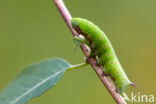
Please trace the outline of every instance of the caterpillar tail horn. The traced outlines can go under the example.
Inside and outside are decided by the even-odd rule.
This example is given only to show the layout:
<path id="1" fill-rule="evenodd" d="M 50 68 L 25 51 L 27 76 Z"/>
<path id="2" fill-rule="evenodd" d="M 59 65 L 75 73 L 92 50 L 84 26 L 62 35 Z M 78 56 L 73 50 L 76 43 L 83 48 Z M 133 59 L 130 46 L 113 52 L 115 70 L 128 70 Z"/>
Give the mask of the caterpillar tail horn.
<path id="1" fill-rule="evenodd" d="M 130 82 L 130 85 L 136 88 L 137 87 L 134 83 Z"/>

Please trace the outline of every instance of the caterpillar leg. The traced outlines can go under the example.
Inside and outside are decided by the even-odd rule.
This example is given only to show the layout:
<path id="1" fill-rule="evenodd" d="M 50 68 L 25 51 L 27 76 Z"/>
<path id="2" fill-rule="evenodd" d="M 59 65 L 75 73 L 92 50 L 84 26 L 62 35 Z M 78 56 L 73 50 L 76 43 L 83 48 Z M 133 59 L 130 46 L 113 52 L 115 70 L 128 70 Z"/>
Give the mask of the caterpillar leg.
<path id="1" fill-rule="evenodd" d="M 90 53 L 88 57 L 86 59 L 86 63 L 88 63 L 88 60 L 91 58 L 93 58 L 97 60 L 97 62 L 96 60 L 94 64 L 97 66 L 101 66 L 99 63 L 99 62 L 94 50 L 92 49 L 90 49 Z"/>
<path id="2" fill-rule="evenodd" d="M 85 44 L 90 47 L 90 45 L 89 41 L 85 39 L 82 35 L 78 35 L 80 36 L 74 36 L 73 39 L 76 45 Z M 90 54 L 88 58 L 93 57 L 95 57 L 95 51 L 92 49 L 90 49 Z"/>
<path id="3" fill-rule="evenodd" d="M 82 35 L 78 35 L 80 36 L 74 36 L 73 39 L 76 45 L 85 44 L 89 46 L 90 46 L 90 45 L 89 41 L 85 39 Z"/>
<path id="4" fill-rule="evenodd" d="M 110 75 L 109 74 L 110 77 L 113 81 L 117 89 L 117 84 L 115 78 Z"/>
<path id="5" fill-rule="evenodd" d="M 81 35 L 77 36 L 74 36 L 73 39 L 76 45 L 77 46 L 81 44 L 85 44 L 89 47 L 90 47 L 90 52 L 89 56 L 86 60 L 86 63 L 88 63 L 88 59 L 93 57 L 96 58 L 95 49 L 93 48 L 91 48 L 91 45 L 89 41 L 85 39 L 86 38 Z M 94 64 L 100 65 L 98 63 L 98 62 Z"/>
<path id="6" fill-rule="evenodd" d="M 115 90 L 118 94 L 119 92 L 119 90 L 117 88 L 117 84 L 115 78 L 113 77 L 109 74 L 110 78 L 112 79 L 114 83 L 116 88 Z"/>
<path id="7" fill-rule="evenodd" d="M 76 48 L 73 50 L 75 51 L 79 45 L 80 46 L 82 44 L 84 44 L 89 45 L 89 41 L 88 41 L 81 35 L 77 36 L 74 36 L 73 38 L 74 44 L 75 42 Z"/>

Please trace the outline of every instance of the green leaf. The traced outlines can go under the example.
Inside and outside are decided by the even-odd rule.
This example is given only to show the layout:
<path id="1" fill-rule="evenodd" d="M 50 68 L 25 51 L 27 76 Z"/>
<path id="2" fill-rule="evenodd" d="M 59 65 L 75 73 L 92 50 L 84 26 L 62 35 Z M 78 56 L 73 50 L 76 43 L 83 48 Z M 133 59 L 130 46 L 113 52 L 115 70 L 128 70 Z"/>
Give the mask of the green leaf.
<path id="1" fill-rule="evenodd" d="M 58 58 L 54 59 L 51 59 L 47 60 L 37 63 L 31 65 L 25 68 L 24 69 L 7 87 L 1 94 L 0 92 L 0 104 L 24 104 L 29 100 L 32 98 L 40 95 L 48 89 L 56 84 L 56 83 L 61 77 L 64 74 L 65 70 L 71 66 L 68 62 L 62 59 Z"/>

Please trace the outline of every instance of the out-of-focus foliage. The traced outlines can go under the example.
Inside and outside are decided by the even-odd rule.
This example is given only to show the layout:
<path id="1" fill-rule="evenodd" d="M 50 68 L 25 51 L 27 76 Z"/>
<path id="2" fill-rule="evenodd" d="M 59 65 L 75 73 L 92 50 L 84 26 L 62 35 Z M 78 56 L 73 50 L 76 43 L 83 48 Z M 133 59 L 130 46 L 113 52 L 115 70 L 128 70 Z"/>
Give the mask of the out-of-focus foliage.
<path id="1" fill-rule="evenodd" d="M 62 57 L 66 59 L 73 64 L 76 64 L 84 61 L 82 52 L 78 50 L 74 53 L 75 44 L 73 43 L 72 36 L 69 30 L 61 17 L 52 1 L 53 0 L 27 0 L 23 1 L 19 0 L 1 0 L 0 3 L 0 91 L 2 91 L 5 87 L 21 70 L 25 66 L 33 62 L 39 61 L 47 58 L 56 57 Z M 156 96 L 156 89 L 155 76 L 156 72 L 155 68 L 156 48 L 155 46 L 156 42 L 156 28 L 155 30 L 156 22 L 156 5 L 155 7 L 156 1 L 154 0 L 124 0 L 126 1 L 118 0 L 119 1 L 111 0 L 65 0 L 65 4 L 67 5 L 69 10 L 73 17 L 80 17 L 85 18 L 92 21 L 100 27 L 106 33 L 110 40 L 123 67 L 131 81 L 132 81 L 137 85 L 137 89 L 130 87 L 127 88 L 126 91 L 129 97 L 132 91 L 137 94 L 139 92 L 142 94 L 152 94 Z M 70 71 L 66 73 L 62 80 L 54 88 L 49 90 L 41 96 L 30 101 L 29 104 L 51 104 L 51 102 L 58 104 L 89 104 L 102 103 L 106 102 L 109 104 L 114 104 L 113 100 L 98 78 L 95 73 L 90 67 L 87 67 L 82 69 Z"/>

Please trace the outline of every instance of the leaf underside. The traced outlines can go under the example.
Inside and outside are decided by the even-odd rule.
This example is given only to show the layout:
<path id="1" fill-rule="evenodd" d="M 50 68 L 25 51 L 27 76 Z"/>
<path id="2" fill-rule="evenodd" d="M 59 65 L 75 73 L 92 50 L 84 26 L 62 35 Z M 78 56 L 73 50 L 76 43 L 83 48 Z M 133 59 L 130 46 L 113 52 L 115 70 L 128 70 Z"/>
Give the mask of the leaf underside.
<path id="1" fill-rule="evenodd" d="M 61 77 L 64 74 L 65 70 L 71 66 L 68 62 L 64 60 L 59 58 L 54 58 L 56 59 L 50 59 L 40 62 L 27 66 L 29 67 L 24 68 L 22 72 L 12 81 L 11 82 L 0 94 L 0 104 L 24 104 L 29 100 L 32 98 L 40 95 L 48 89 L 56 84 L 56 83 Z"/>

